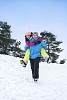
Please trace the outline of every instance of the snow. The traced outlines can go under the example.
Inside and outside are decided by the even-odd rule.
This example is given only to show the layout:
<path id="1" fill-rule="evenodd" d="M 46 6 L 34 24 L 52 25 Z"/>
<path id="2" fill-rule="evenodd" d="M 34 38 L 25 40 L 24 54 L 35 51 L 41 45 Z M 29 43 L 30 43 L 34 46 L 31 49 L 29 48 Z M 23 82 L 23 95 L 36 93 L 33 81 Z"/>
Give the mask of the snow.
<path id="1" fill-rule="evenodd" d="M 38 82 L 34 82 L 31 75 L 30 63 L 29 62 L 26 68 L 23 68 L 21 64 L 20 63 L 20 58 L 17 57 L 17 58 L 11 56 L 5 55 L 0 55 L 0 100 L 67 100 L 67 67 L 67 63 L 63 64 L 48 64 L 44 62 L 42 62 L 40 63 L 39 78 Z"/>

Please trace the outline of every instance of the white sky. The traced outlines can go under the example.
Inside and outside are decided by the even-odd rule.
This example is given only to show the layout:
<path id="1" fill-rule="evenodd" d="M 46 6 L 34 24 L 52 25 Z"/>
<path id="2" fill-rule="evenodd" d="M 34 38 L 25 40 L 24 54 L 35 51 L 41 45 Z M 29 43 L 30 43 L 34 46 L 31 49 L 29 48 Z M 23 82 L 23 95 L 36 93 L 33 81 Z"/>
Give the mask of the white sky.
<path id="1" fill-rule="evenodd" d="M 65 52 L 64 50 L 64 56 L 66 56 L 67 55 L 66 51 L 67 49 L 66 45 L 67 39 L 67 0 L 0 0 L 0 21 L 6 21 L 10 26 L 11 24 L 12 38 L 14 38 L 18 40 L 19 42 L 19 39 L 22 43 L 22 48 L 24 48 L 25 43 L 24 38 L 25 32 L 30 31 L 37 31 L 39 33 L 45 30 L 49 32 L 51 32 L 56 35 L 58 40 L 62 40 L 63 41 L 62 48 L 64 48 Z"/>

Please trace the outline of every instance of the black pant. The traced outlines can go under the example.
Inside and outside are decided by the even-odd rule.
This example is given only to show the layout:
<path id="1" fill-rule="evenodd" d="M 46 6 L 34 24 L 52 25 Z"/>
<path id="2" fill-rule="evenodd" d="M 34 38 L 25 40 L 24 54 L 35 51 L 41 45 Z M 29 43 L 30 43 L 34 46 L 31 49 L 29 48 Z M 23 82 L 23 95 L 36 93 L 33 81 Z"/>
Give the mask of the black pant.
<path id="1" fill-rule="evenodd" d="M 30 59 L 30 63 L 32 72 L 32 76 L 35 80 L 35 78 L 39 78 L 39 65 L 40 57 L 38 57 L 34 59 Z"/>

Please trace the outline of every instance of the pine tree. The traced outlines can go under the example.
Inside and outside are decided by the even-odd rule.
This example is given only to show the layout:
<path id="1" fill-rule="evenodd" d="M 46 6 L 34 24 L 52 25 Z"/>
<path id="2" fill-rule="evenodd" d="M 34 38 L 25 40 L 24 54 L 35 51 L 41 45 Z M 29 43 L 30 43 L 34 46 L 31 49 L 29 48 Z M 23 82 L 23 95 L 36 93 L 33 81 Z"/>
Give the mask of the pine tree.
<path id="1" fill-rule="evenodd" d="M 11 29 L 10 31 L 11 26 L 6 23 L 8 22 L 4 22 L 0 21 L 0 46 L 4 47 L 3 48 L 4 53 L 6 53 L 7 48 L 13 45 L 14 41 L 15 42 L 17 41 L 15 39 L 11 39 Z"/>
<path id="2" fill-rule="evenodd" d="M 45 32 L 41 32 L 40 34 L 45 42 L 46 42 L 47 46 L 48 47 L 47 52 L 49 56 L 49 58 L 50 58 L 52 63 L 56 63 L 58 61 L 56 61 L 59 57 L 59 53 L 63 51 L 64 50 L 58 47 L 61 43 L 64 43 L 62 41 L 58 41 L 56 40 L 56 36 L 50 32 L 44 31 Z"/>
<path id="3" fill-rule="evenodd" d="M 10 31 L 11 26 L 6 23 L 8 22 L 4 22 L 0 21 L 0 48 L 3 48 L 3 52 L 2 50 L 3 54 L 9 54 L 9 51 L 12 51 L 13 55 L 12 53 L 13 56 L 23 57 L 24 57 L 24 53 L 23 49 L 22 51 L 21 48 L 18 46 L 22 43 L 20 42 L 21 41 L 17 42 L 17 39 L 12 39 L 11 36 L 11 29 Z M 22 56 L 22 55 L 23 55 L 23 56 Z"/>

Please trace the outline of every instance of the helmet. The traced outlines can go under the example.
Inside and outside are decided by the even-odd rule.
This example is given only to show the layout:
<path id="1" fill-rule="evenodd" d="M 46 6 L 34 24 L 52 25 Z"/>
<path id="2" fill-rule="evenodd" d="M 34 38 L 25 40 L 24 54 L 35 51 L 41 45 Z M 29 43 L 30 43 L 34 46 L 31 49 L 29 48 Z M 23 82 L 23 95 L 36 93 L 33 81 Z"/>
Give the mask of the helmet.
<path id="1" fill-rule="evenodd" d="M 31 35 L 31 32 L 26 32 L 25 36 L 30 35 Z"/>

